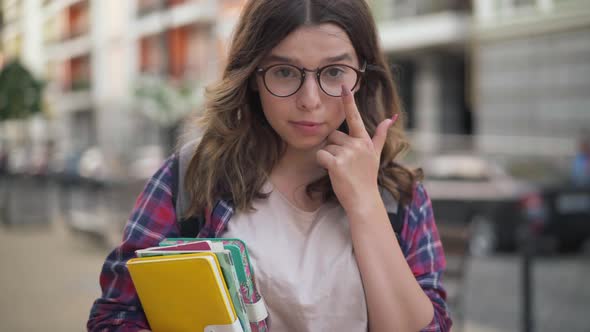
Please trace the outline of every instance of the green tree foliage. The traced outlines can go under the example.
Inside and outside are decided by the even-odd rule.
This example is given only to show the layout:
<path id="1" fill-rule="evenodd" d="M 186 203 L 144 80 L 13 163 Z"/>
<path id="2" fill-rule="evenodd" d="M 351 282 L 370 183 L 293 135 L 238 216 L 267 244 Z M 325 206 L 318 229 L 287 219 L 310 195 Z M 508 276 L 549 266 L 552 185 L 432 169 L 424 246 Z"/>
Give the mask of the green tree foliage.
<path id="1" fill-rule="evenodd" d="M 0 121 L 11 119 L 21 119 L 26 118 L 36 113 L 41 111 L 43 83 L 34 78 L 32 74 L 18 61 L 12 61 L 5 66 L 0 72 Z"/>

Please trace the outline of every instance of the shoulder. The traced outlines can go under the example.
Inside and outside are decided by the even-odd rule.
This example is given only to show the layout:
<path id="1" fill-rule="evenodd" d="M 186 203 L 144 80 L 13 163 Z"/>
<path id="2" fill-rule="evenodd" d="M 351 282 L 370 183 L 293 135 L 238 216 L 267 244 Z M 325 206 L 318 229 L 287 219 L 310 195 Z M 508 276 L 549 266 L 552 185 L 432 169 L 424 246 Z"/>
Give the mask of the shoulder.
<path id="1" fill-rule="evenodd" d="M 143 190 L 138 198 L 140 201 L 149 202 L 151 206 L 156 202 L 170 201 L 176 190 L 176 186 L 178 175 L 178 155 L 174 153 L 167 158 L 145 183 Z"/>
<path id="2" fill-rule="evenodd" d="M 435 227 L 434 213 L 432 209 L 432 203 L 424 185 L 420 182 L 416 182 L 413 187 L 412 198 L 409 204 L 405 207 L 406 211 L 406 222 L 410 231 L 421 233 L 426 232 Z"/>
<path id="3" fill-rule="evenodd" d="M 175 184 L 174 178 L 174 164 L 177 160 L 176 154 L 173 154 L 164 161 L 160 167 L 147 182 L 143 190 L 139 195 L 124 230 L 124 240 L 120 248 L 126 252 L 131 252 L 138 249 L 157 245 L 160 240 L 166 237 L 171 237 L 178 233 L 176 225 L 176 215 L 172 198 Z"/>
<path id="4" fill-rule="evenodd" d="M 179 159 L 178 153 L 173 153 L 166 159 L 164 161 L 159 168 L 155 172 L 152 176 L 148 183 L 156 181 L 156 182 L 169 185 L 175 175 Z"/>
<path id="5" fill-rule="evenodd" d="M 412 270 L 416 275 L 425 273 L 431 270 L 443 270 L 446 264 L 438 230 L 436 225 L 433 211 L 431 201 L 422 183 L 419 182 L 414 185 L 413 197 L 409 205 L 405 207 L 407 214 L 405 219 L 406 225 L 402 234 L 407 243 L 403 249 L 405 255 Z"/>
<path id="6" fill-rule="evenodd" d="M 412 200 L 404 207 L 405 216 L 404 221 L 405 225 L 402 237 L 407 240 L 408 247 L 414 246 L 421 242 L 426 238 L 438 237 L 432 205 L 431 201 L 424 186 L 421 182 L 416 182 L 413 186 Z"/>
<path id="7" fill-rule="evenodd" d="M 413 187 L 412 200 L 410 206 L 412 206 L 419 209 L 423 209 L 428 207 L 429 206 L 426 206 L 431 204 L 430 198 L 425 187 L 424 186 L 420 181 L 417 181 Z"/>
<path id="8" fill-rule="evenodd" d="M 428 217 L 428 214 L 432 214 L 431 211 L 432 207 L 430 198 L 423 184 L 418 181 L 413 186 L 412 198 L 410 202 L 406 208 L 410 217 L 416 222 L 421 217 Z"/>

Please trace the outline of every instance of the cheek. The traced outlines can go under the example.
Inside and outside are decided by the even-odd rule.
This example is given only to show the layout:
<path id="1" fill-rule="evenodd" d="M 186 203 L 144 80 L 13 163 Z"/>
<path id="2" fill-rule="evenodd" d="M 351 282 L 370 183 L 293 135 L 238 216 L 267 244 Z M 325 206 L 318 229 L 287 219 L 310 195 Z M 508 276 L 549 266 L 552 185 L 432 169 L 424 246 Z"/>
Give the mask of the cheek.
<path id="1" fill-rule="evenodd" d="M 330 122 L 335 123 L 337 128 L 345 119 L 345 114 L 343 108 L 342 110 L 342 105 L 339 100 L 335 99 L 330 101 L 327 105 L 327 110 L 330 118 Z"/>
<path id="2" fill-rule="evenodd" d="M 284 101 L 280 100 L 277 98 L 262 91 L 261 90 L 260 94 L 260 99 L 263 112 L 268 122 L 274 127 L 280 120 L 285 113 L 281 111 L 284 107 Z"/>

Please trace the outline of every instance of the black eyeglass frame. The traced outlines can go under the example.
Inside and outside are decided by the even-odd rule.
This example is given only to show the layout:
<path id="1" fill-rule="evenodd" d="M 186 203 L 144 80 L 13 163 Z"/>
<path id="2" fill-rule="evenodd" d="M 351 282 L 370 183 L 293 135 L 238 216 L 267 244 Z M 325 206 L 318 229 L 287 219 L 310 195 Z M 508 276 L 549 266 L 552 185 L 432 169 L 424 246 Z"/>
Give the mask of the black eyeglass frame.
<path id="1" fill-rule="evenodd" d="M 355 68 L 349 65 L 343 64 L 332 64 L 321 67 L 314 70 L 309 69 L 302 67 L 298 67 L 294 65 L 285 63 L 279 64 L 275 64 L 265 68 L 258 67 L 256 70 L 256 74 L 261 75 L 263 80 L 264 85 L 268 92 L 277 97 L 284 98 L 289 97 L 297 93 L 301 88 L 304 84 L 307 72 L 315 73 L 317 83 L 321 90 L 327 95 L 333 97 L 341 97 L 341 95 L 336 96 L 328 93 L 322 86 L 320 77 L 322 72 L 326 69 L 330 67 L 337 66 L 343 66 L 351 69 L 356 72 L 357 76 L 356 80 L 351 90 L 352 91 L 355 89 L 364 73 L 366 72 L 367 66 L 365 61 L 360 69 Z M 293 93 L 284 96 L 273 93 L 268 86 L 266 82 L 266 72 L 271 69 L 278 66 L 288 66 L 299 70 L 301 74 L 301 78 L 299 86 L 295 89 Z"/>

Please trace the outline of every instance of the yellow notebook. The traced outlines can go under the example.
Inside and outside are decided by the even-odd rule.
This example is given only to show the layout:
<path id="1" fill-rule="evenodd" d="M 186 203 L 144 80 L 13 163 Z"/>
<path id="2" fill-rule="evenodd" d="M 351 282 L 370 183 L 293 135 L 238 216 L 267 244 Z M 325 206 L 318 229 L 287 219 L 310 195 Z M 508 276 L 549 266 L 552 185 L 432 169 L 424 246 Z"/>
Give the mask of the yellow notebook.
<path id="1" fill-rule="evenodd" d="M 128 261 L 127 266 L 150 326 L 153 332 L 193 332 L 197 331 L 212 332 L 226 332 L 243 331 L 235 312 L 222 274 L 215 254 L 211 252 L 199 252 L 201 253 L 133 258 Z"/>

